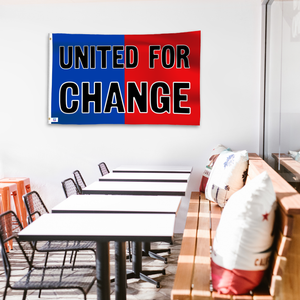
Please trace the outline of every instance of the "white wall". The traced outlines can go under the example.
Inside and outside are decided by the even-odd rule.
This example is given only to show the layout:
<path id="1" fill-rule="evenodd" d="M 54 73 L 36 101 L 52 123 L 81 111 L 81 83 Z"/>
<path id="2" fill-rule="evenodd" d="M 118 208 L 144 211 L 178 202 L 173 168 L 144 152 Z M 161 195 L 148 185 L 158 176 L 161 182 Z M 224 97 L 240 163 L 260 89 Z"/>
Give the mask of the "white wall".
<path id="1" fill-rule="evenodd" d="M 221 0 L 99 1 L 34 1 L 0 0 L 0 83 L 1 165 L 0 176 L 30 176 L 32 188 L 37 190 L 50 208 L 65 198 L 60 181 L 71 176 L 74 169 L 80 169 L 87 183 L 95 181 L 100 175 L 97 164 L 104 160 L 110 169 L 122 164 L 141 164 L 192 165 L 194 169 L 190 183 L 188 196 L 183 201 L 176 227 L 176 232 L 181 232 L 184 226 L 190 190 L 198 190 L 200 179 L 211 149 L 221 142 L 235 150 L 247 149 L 250 153 L 259 151 L 260 66 L 260 16 L 261 9 L 260 0 Z M 48 33 L 99 33 L 103 34 L 166 33 L 187 31 L 202 30 L 201 65 L 201 126 L 131 125 L 114 125 L 72 126 L 47 124 L 48 54 Z"/>

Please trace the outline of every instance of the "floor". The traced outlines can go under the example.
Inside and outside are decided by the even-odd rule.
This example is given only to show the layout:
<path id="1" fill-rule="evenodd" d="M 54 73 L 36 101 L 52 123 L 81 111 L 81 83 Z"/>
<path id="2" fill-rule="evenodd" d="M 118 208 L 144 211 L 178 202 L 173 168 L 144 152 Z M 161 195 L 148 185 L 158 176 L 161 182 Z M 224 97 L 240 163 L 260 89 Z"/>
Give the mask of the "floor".
<path id="1" fill-rule="evenodd" d="M 128 286 L 127 291 L 127 300 L 167 300 L 171 299 L 171 292 L 177 267 L 177 262 L 182 240 L 182 234 L 176 234 L 175 236 L 173 246 L 165 243 L 152 243 L 150 247 L 154 249 L 165 248 L 171 248 L 171 254 L 166 253 L 161 253 L 162 256 L 167 257 L 168 263 L 164 265 L 164 262 L 147 257 L 143 257 L 143 268 L 148 270 L 165 268 L 166 275 L 157 274 L 150 277 L 160 282 L 160 288 L 156 288 L 156 286 L 138 279 L 129 279 L 127 282 Z M 57 299 L 62 300 L 79 299 L 83 299 L 83 294 L 77 290 L 56 290 L 50 291 L 44 290 L 40 299 L 45 300 L 50 300 Z M 90 252 L 85 252 L 81 251 L 76 260 L 78 264 L 94 260 L 94 255 Z M 5 287 L 5 276 L 1 257 L 0 262 L 0 299 L 2 299 L 2 295 Z M 6 299 L 9 300 L 13 300 L 22 299 L 22 292 L 9 289 Z M 49 259 L 49 263 L 55 264 L 56 263 L 60 264 L 62 260 L 62 254 L 52 254 Z M 110 243 L 110 248 L 111 262 L 110 266 L 111 270 L 111 277 L 114 273 L 114 243 Z M 26 264 L 20 262 L 20 267 L 14 274 L 14 278 L 17 278 L 22 275 L 26 269 Z M 88 300 L 97 299 L 95 284 L 94 284 L 87 297 Z M 38 299 L 38 291 L 29 291 L 26 299 L 31 300 Z M 44 254 L 37 253 L 35 260 L 36 263 L 42 263 L 44 258 Z M 14 252 L 14 250 L 9 253 L 10 259 L 16 260 L 20 259 L 20 256 Z M 111 300 L 115 300 L 114 289 L 114 285 L 112 282 L 111 287 Z M 126 268 L 131 269 L 131 264 L 128 260 Z"/>

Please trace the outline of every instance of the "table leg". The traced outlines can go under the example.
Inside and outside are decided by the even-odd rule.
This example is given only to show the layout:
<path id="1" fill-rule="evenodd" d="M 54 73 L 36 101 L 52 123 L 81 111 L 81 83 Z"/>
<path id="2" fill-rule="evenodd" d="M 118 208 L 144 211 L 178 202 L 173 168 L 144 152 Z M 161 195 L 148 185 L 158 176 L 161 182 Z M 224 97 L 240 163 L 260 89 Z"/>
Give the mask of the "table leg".
<path id="1" fill-rule="evenodd" d="M 126 300 L 126 287 L 127 283 L 126 260 L 126 242 L 115 242 L 115 296 L 116 300 Z"/>
<path id="2" fill-rule="evenodd" d="M 133 241 L 132 244 L 132 263 L 133 271 L 137 279 L 138 277 L 139 279 L 142 269 L 142 249 L 141 242 Z"/>
<path id="3" fill-rule="evenodd" d="M 136 242 L 136 241 L 132 243 L 133 245 L 133 251 L 132 262 L 134 278 L 139 278 L 150 283 L 155 284 L 158 289 L 160 286 L 160 282 L 156 281 L 148 276 L 147 275 L 157 274 L 161 273 L 161 274 L 165 275 L 165 269 L 147 271 L 143 271 L 142 268 L 142 243 L 140 242 Z"/>
<path id="4" fill-rule="evenodd" d="M 110 263 L 109 246 L 109 242 L 97 242 L 96 257 L 96 268 L 97 290 L 97 300 L 109 300 L 110 298 Z"/>

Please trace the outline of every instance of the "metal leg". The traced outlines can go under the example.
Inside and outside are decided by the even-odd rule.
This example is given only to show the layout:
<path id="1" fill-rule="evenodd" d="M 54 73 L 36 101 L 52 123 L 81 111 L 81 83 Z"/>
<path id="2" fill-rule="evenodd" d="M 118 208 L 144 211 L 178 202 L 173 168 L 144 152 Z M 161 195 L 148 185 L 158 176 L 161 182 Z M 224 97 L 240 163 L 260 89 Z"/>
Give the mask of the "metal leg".
<path id="1" fill-rule="evenodd" d="M 146 275 L 158 274 L 160 273 L 164 275 L 165 273 L 165 269 L 147 271 L 143 271 L 142 268 L 142 247 L 141 242 L 132 242 L 132 247 L 133 257 L 132 255 L 133 270 L 134 278 L 139 278 L 150 283 L 155 284 L 158 289 L 160 287 L 160 283 L 149 277 Z"/>
<path id="2" fill-rule="evenodd" d="M 126 286 L 127 282 L 126 269 L 126 242 L 115 242 L 115 294 L 116 300 L 126 300 Z"/>
<path id="3" fill-rule="evenodd" d="M 27 294 L 27 290 L 24 290 L 23 295 L 23 296 L 22 300 L 26 300 Z"/>
<path id="4" fill-rule="evenodd" d="M 132 260 L 131 252 L 131 248 L 130 241 L 128 241 L 128 253 L 130 263 Z"/>
<path id="5" fill-rule="evenodd" d="M 96 268 L 97 290 L 97 300 L 109 300 L 110 298 L 110 269 L 109 248 L 109 242 L 97 242 L 96 261 Z"/>
<path id="6" fill-rule="evenodd" d="M 168 247 L 168 249 L 161 249 L 151 250 L 151 247 L 149 242 L 143 242 L 143 256 L 149 256 L 155 259 L 157 259 L 163 261 L 166 265 L 167 263 L 167 258 L 161 256 L 156 254 L 157 253 L 168 252 L 170 255 L 171 251 Z"/>

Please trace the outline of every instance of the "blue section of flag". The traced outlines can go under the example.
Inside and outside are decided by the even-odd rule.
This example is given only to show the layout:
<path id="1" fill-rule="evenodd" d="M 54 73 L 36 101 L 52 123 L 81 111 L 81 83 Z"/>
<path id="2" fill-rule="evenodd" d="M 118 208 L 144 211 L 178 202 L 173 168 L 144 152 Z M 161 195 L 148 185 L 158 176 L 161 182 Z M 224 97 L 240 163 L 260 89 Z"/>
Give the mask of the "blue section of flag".
<path id="1" fill-rule="evenodd" d="M 112 46 L 124 46 L 124 35 L 98 35 L 76 34 L 52 34 L 52 78 L 51 101 L 51 117 L 59 120 L 54 124 L 124 124 L 125 114 L 118 112 L 117 108 L 113 106 L 108 114 L 104 112 L 106 99 L 111 82 L 118 82 L 124 104 L 125 90 L 125 68 L 113 68 L 113 58 L 112 51 L 107 51 L 106 68 L 102 68 L 102 51 L 95 51 L 95 68 L 91 68 L 91 46 Z M 95 112 L 94 102 L 89 102 L 89 113 L 82 113 L 82 82 L 89 82 L 90 94 L 94 94 L 94 82 L 101 82 L 102 92 L 102 108 L 101 113 Z M 69 88 L 66 93 L 66 106 L 70 109 L 75 102 L 79 103 L 78 110 L 74 113 L 65 113 L 61 110 L 59 98 L 62 85 L 67 82 L 71 82 L 77 84 L 79 91 L 79 95 L 72 96 L 72 90 Z M 79 46 L 83 53 L 84 46 L 88 46 L 89 59 L 88 62 L 89 67 L 85 69 L 80 62 L 78 70 L 75 68 L 74 53 L 75 46 Z M 59 60 L 60 56 L 59 47 L 64 46 L 65 52 L 64 63 L 68 64 L 72 58 L 68 57 L 68 46 L 73 46 L 73 63 L 71 68 L 61 68 Z M 117 53 L 121 55 L 117 62 L 120 64 L 124 63 L 124 51 L 120 49 Z"/>

